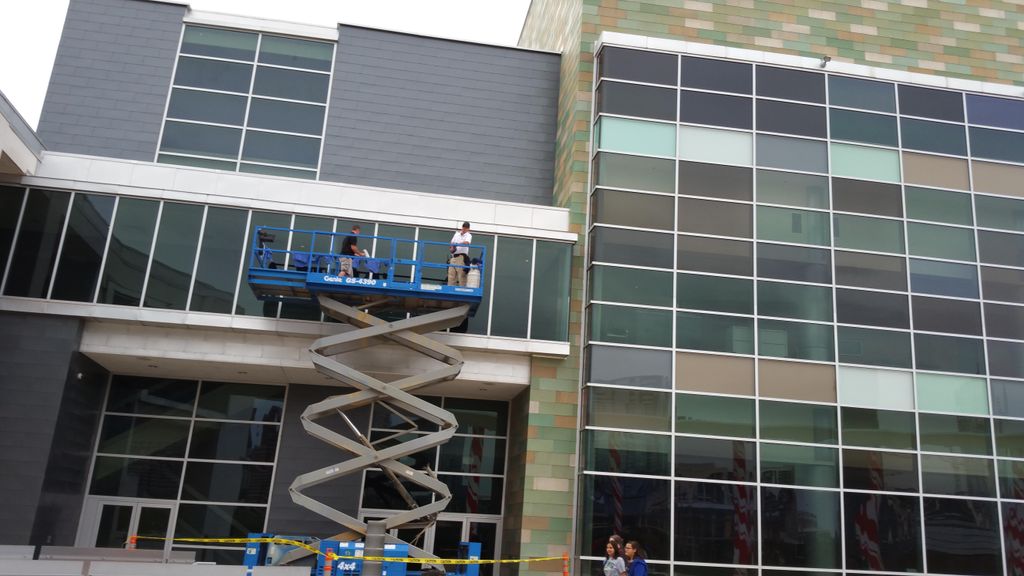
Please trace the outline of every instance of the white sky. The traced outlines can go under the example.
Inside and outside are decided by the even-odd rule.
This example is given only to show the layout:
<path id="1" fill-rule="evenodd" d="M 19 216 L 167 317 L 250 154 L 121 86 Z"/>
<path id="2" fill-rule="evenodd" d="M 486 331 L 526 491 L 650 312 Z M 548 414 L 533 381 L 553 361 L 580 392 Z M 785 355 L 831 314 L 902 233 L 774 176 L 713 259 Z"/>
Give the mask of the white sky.
<path id="1" fill-rule="evenodd" d="M 191 0 L 190 5 L 193 10 L 221 12 L 264 18 L 293 21 L 332 27 L 339 22 L 442 37 L 515 46 L 531 0 Z M 69 0 L 4 0 L 4 20 L 0 28 L 0 89 L 32 127 L 36 128 L 56 52 Z"/>

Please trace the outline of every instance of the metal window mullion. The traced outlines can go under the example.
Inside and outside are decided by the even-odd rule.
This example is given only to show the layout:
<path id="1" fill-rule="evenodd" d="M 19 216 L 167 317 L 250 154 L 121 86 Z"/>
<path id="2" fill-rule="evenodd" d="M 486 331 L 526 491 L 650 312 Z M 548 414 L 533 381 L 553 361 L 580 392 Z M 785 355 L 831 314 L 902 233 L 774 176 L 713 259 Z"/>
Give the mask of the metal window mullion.
<path id="1" fill-rule="evenodd" d="M 179 36 L 179 42 L 176 56 L 172 68 L 168 86 L 163 115 L 153 158 L 153 162 L 157 163 L 160 153 L 161 143 L 167 120 L 167 114 L 169 110 L 169 104 L 173 91 L 176 72 L 181 56 L 181 49 L 183 42 L 184 34 L 188 24 L 183 24 Z"/>
<path id="2" fill-rule="evenodd" d="M 533 301 L 535 293 L 534 287 L 536 280 L 536 272 L 537 262 L 536 258 L 537 244 L 536 239 L 531 239 L 531 260 L 530 281 L 528 299 L 527 322 L 526 332 L 527 338 L 531 338 L 533 308 Z"/>
<path id="3" fill-rule="evenodd" d="M 243 248 L 239 264 L 239 269 L 234 286 L 232 305 L 229 314 L 234 315 L 236 314 L 238 300 L 241 289 L 241 280 L 244 273 L 247 277 L 248 266 L 246 265 L 247 257 L 257 249 L 256 241 L 254 242 L 247 254 L 244 248 L 252 236 L 251 226 L 252 228 L 254 210 L 247 210 L 247 220 L 243 235 L 242 242 Z"/>
<path id="4" fill-rule="evenodd" d="M 682 55 L 678 53 L 674 70 L 677 77 L 675 91 L 676 98 L 673 123 L 674 131 L 673 186 L 673 233 L 671 291 L 671 317 L 670 321 L 672 349 L 670 360 L 670 400 L 669 413 L 670 417 L 669 428 L 670 432 L 669 443 L 669 524 L 670 542 L 675 542 L 677 526 L 676 519 L 676 443 L 678 438 L 676 434 L 676 403 L 675 383 L 679 377 L 678 373 L 679 367 L 677 347 L 678 313 L 678 260 L 680 188 L 679 175 L 681 129 L 679 124 L 681 100 L 681 71 Z M 669 562 L 675 562 L 676 545 L 669 546 Z"/>
<path id="5" fill-rule="evenodd" d="M 14 257 L 15 251 L 23 222 L 24 216 L 32 189 L 25 187 L 25 192 L 23 197 L 15 227 L 10 248 L 8 249 L 7 262 L 0 278 L 0 296 L 4 293 L 7 281 Z"/>
<path id="6" fill-rule="evenodd" d="M 274 459 L 272 463 L 270 482 L 270 490 L 269 490 L 266 504 L 267 508 L 267 513 L 265 517 L 263 528 L 264 532 L 268 529 L 270 508 L 273 498 L 273 488 L 276 478 L 278 469 L 277 464 L 280 452 L 282 435 L 279 428 L 277 443 L 275 448 Z M 290 385 L 284 384 L 285 393 L 282 402 L 282 420 L 287 412 L 288 398 L 290 390 Z M 360 494 L 360 503 L 361 501 L 361 492 Z"/>
<path id="7" fill-rule="evenodd" d="M 494 247 L 492 257 L 491 255 L 492 264 L 491 269 L 492 271 L 489 289 L 489 302 L 486 335 L 491 335 L 494 310 L 497 304 L 494 299 L 494 293 L 496 274 L 498 251 L 499 251 L 500 237 L 495 235 Z M 417 253 L 419 250 L 419 245 L 417 242 Z M 419 229 L 417 227 L 417 238 Z"/>
<path id="8" fill-rule="evenodd" d="M 242 131 L 238 152 L 236 158 L 235 171 L 239 171 L 245 144 L 246 137 L 248 130 L 248 123 L 251 104 L 253 97 L 253 92 L 256 73 L 259 66 L 258 59 L 261 47 L 263 36 L 261 32 L 257 37 L 257 42 L 250 80 L 249 88 L 246 97 L 245 113 L 243 118 Z"/>
<path id="9" fill-rule="evenodd" d="M 81 192 L 72 192 L 65 212 L 65 216 L 58 245 L 58 249 L 54 261 L 54 267 L 51 273 L 45 297 L 45 299 L 50 299 L 52 294 L 53 288 L 61 263 L 61 259 L 63 252 L 67 231 L 77 195 L 82 194 Z"/>
<path id="10" fill-rule="evenodd" d="M 90 499 L 91 485 L 102 434 L 102 430 L 106 415 L 106 409 L 108 405 L 113 376 L 112 374 L 108 374 L 106 378 L 107 381 L 104 392 L 99 425 L 93 445 L 90 456 L 86 479 L 85 501 Z M 83 505 L 79 517 L 78 529 L 76 533 L 76 541 L 78 535 L 84 530 L 91 530 L 91 526 L 86 526 L 85 522 L 89 507 Z"/>
<path id="11" fill-rule="evenodd" d="M 148 289 L 149 280 L 152 266 L 155 255 L 155 250 L 159 236 L 162 220 L 162 214 L 166 201 L 158 201 L 158 209 L 147 261 L 146 270 L 142 288 L 140 292 L 140 301 L 138 307 L 144 307 L 146 293 Z"/>
<path id="12" fill-rule="evenodd" d="M 324 116 L 320 136 L 320 147 L 317 164 L 315 172 L 315 179 L 320 180 L 320 169 L 322 165 L 325 146 L 326 134 L 326 129 L 330 108 L 334 77 L 334 71 L 336 63 L 336 56 L 338 48 L 337 42 L 334 42 L 331 57 L 331 64 L 330 68 L 327 72 L 328 76 L 328 88 L 324 105 Z"/>
<path id="13" fill-rule="evenodd" d="M 198 236 L 198 242 L 194 257 L 191 273 L 190 283 L 185 305 L 184 312 L 190 311 L 191 303 L 197 281 L 196 275 L 203 247 L 203 243 L 209 210 L 209 205 L 203 205 L 203 217 Z"/>
<path id="14" fill-rule="evenodd" d="M 98 299 L 106 266 L 109 256 L 109 249 L 113 234 L 115 224 L 117 220 L 121 196 L 117 194 L 114 198 L 113 216 L 109 225 L 108 230 L 101 258 L 100 266 L 97 277 L 96 285 L 92 296 L 88 302 L 95 303 Z"/>
<path id="15" fill-rule="evenodd" d="M 764 514 L 762 498 L 761 470 L 760 403 L 761 402 L 759 368 L 760 363 L 759 350 L 760 346 L 757 291 L 758 283 L 758 257 L 757 196 L 756 192 L 758 171 L 757 166 L 757 108 L 756 104 L 757 92 L 757 65 L 750 65 L 751 82 L 752 121 L 751 126 L 751 165 L 753 185 L 752 196 L 754 200 L 752 208 L 752 236 L 751 241 L 753 300 L 753 323 L 752 330 L 754 373 L 754 441 L 756 448 L 754 456 L 755 474 L 753 491 L 755 491 L 754 501 L 756 507 L 755 522 L 757 537 L 757 558 L 759 566 L 764 564 L 762 518 Z"/>

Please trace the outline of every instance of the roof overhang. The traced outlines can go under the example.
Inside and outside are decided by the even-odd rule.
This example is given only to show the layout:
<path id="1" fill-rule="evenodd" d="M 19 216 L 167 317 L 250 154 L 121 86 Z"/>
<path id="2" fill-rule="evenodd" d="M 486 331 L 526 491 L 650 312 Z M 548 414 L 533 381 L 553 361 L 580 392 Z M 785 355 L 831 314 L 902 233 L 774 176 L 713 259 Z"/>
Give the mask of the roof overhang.
<path id="1" fill-rule="evenodd" d="M 0 174 L 23 176 L 35 174 L 44 148 L 35 133 L 4 95 L 0 91 Z"/>

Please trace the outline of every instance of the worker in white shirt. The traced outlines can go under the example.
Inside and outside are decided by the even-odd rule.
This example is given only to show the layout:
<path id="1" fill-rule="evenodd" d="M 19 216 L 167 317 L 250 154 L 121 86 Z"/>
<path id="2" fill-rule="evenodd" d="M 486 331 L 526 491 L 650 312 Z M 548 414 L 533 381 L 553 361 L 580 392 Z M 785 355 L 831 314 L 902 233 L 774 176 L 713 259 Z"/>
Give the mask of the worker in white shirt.
<path id="1" fill-rule="evenodd" d="M 469 266 L 469 245 L 472 241 L 472 236 L 469 222 L 463 222 L 460 230 L 456 231 L 451 241 L 449 264 L 447 276 L 447 282 L 449 286 L 466 286 L 467 270 L 466 266 Z"/>

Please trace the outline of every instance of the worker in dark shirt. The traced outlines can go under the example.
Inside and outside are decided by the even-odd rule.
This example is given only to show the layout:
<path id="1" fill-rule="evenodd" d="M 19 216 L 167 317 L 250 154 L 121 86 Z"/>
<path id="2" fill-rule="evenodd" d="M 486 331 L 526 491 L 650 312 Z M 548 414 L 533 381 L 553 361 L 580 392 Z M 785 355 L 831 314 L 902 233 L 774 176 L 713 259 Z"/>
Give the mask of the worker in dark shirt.
<path id="1" fill-rule="evenodd" d="M 358 236 L 361 230 L 360 226 L 357 224 L 352 226 L 350 235 L 346 236 L 342 242 L 339 276 L 354 276 L 355 274 L 352 257 L 365 257 L 368 253 L 358 246 Z"/>

